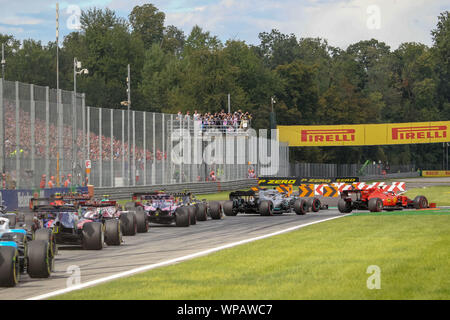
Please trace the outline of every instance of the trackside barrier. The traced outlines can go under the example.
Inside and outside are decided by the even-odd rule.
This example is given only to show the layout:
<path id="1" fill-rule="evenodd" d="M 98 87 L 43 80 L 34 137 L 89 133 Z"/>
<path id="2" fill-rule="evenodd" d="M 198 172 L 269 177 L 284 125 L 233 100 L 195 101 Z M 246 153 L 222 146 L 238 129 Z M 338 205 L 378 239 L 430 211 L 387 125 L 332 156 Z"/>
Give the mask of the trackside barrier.
<path id="1" fill-rule="evenodd" d="M 249 188 L 257 186 L 257 179 L 243 179 L 243 180 L 220 182 L 202 182 L 164 185 L 140 186 L 130 187 L 112 188 L 95 188 L 94 192 L 95 196 L 100 196 L 106 194 L 110 195 L 111 199 L 131 199 L 132 193 L 139 192 L 149 192 L 161 190 L 164 190 L 168 192 L 182 192 L 187 191 L 196 194 L 209 194 L 224 191 L 231 191 Z"/>
<path id="2" fill-rule="evenodd" d="M 359 182 L 351 184 L 339 183 L 326 184 L 312 185 L 305 185 L 299 186 L 299 191 L 302 197 L 311 197 L 315 196 L 332 197 L 338 197 L 343 191 L 348 190 L 366 190 L 370 188 L 381 188 L 386 191 L 392 191 L 397 193 L 406 191 L 406 182 L 394 182 L 390 185 L 383 182 L 373 182 L 371 183 Z M 313 192 L 306 193 L 305 190 L 311 190 L 311 189 L 315 191 Z"/>
<path id="3" fill-rule="evenodd" d="M 67 193 L 73 191 L 73 189 L 69 188 L 54 188 L 50 189 L 44 189 L 32 190 L 28 189 L 14 190 L 0 190 L 0 202 L 7 207 L 7 210 L 16 210 L 19 208 L 28 208 L 29 206 L 30 199 L 34 197 L 45 198 L 50 196 L 56 193 Z M 88 187 L 79 187 L 75 189 L 79 193 L 88 193 Z"/>

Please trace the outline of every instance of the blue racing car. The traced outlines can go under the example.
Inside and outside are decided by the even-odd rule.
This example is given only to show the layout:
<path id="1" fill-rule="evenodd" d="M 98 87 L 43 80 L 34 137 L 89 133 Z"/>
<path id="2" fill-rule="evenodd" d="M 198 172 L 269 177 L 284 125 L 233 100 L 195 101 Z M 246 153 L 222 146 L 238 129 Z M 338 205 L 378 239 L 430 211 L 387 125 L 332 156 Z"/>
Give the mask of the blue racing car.
<path id="1" fill-rule="evenodd" d="M 11 229 L 9 225 L 11 217 L 0 216 L 0 287 L 13 287 L 19 282 L 21 273 L 26 273 L 33 278 L 48 278 L 53 268 L 53 261 L 54 257 L 51 253 L 51 247 L 48 241 L 42 240 L 32 240 L 32 235 L 24 229 Z"/>

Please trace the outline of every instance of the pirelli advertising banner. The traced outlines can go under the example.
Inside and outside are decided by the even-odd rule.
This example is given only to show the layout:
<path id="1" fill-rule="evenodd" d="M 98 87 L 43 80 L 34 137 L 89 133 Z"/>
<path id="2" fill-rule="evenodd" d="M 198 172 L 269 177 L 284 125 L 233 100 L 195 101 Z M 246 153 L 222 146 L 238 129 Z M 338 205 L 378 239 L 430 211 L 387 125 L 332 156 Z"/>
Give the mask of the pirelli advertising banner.
<path id="1" fill-rule="evenodd" d="M 278 126 L 279 132 L 279 140 L 283 142 L 288 142 L 290 146 L 354 146 L 377 145 L 411 144 L 450 142 L 450 121 L 433 122 L 398 123 L 380 124 L 348 125 L 314 126 Z"/>
<path id="2" fill-rule="evenodd" d="M 422 176 L 427 177 L 450 177 L 450 170 L 423 170 L 422 172 Z"/>

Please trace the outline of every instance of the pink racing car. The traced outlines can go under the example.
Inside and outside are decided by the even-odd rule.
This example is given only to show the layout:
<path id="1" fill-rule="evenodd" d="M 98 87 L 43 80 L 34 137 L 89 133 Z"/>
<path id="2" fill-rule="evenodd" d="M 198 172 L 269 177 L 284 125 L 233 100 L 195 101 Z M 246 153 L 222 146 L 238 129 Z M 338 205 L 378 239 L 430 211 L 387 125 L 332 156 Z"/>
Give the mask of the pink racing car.
<path id="1" fill-rule="evenodd" d="M 195 207 L 193 206 L 187 201 L 180 196 L 163 192 L 151 192 L 147 193 L 132 194 L 134 202 L 127 203 L 126 207 L 130 210 L 133 208 L 139 209 L 140 207 L 146 213 L 148 221 L 153 223 L 162 224 L 170 224 L 174 223 L 178 227 L 187 227 L 192 224 L 196 223 Z"/>

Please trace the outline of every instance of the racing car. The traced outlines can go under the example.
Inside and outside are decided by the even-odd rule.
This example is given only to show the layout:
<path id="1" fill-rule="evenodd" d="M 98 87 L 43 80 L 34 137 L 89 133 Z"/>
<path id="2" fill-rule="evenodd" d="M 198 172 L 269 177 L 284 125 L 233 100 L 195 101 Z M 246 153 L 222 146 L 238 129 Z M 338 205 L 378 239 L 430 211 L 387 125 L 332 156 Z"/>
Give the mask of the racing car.
<path id="1" fill-rule="evenodd" d="M 120 207 L 116 201 L 109 199 L 109 196 L 103 196 L 103 199 L 99 200 L 78 201 L 78 205 L 83 217 L 92 221 L 102 222 L 105 226 L 106 229 L 111 228 L 115 229 L 119 228 L 121 233 L 126 236 L 133 236 L 137 233 L 144 233 L 148 232 L 149 227 L 145 212 L 139 208 L 134 211 L 126 211 L 120 210 Z M 114 220 L 116 222 L 105 222 Z"/>
<path id="2" fill-rule="evenodd" d="M 252 213 L 259 214 L 263 216 L 270 216 L 274 214 L 280 214 L 293 211 L 298 215 L 302 215 L 309 211 L 318 212 L 322 207 L 319 199 L 314 197 L 308 199 L 300 198 L 294 194 L 284 193 L 274 189 L 264 189 L 259 188 L 251 190 L 231 192 L 229 196 L 229 200 L 223 204 L 223 209 L 226 216 L 234 216 L 241 212 L 244 213 Z"/>
<path id="3" fill-rule="evenodd" d="M 170 224 L 174 223 L 178 227 L 187 227 L 193 224 L 196 224 L 197 220 L 202 221 L 207 220 L 207 207 L 205 202 L 199 202 L 191 193 L 168 193 L 164 191 L 154 191 L 156 192 L 135 193 L 132 195 L 133 201 L 126 204 L 126 209 L 139 208 L 145 211 L 149 222 L 161 224 Z"/>
<path id="4" fill-rule="evenodd" d="M 421 195 L 416 196 L 413 201 L 406 196 L 390 191 L 386 191 L 381 188 L 370 188 L 365 190 L 355 189 L 342 191 L 341 196 L 338 202 L 338 210 L 342 213 L 349 213 L 355 210 L 368 210 L 371 212 L 380 212 L 383 210 L 390 211 L 408 209 L 423 209 L 429 207 L 428 201 L 426 197 Z"/>
<path id="5" fill-rule="evenodd" d="M 32 235 L 22 228 L 14 229 L 10 228 L 10 219 L 5 217 L 0 217 L 0 287 L 13 287 L 19 282 L 21 273 L 26 273 L 32 278 L 48 278 L 52 272 L 54 257 L 51 252 L 51 246 L 48 241 L 36 239 L 32 241 Z"/>
<path id="6" fill-rule="evenodd" d="M 81 217 L 77 209 L 72 204 L 64 204 L 60 205 L 50 204 L 51 199 L 44 199 L 31 199 L 33 210 L 33 222 L 31 229 L 34 239 L 44 240 L 45 239 L 49 241 L 53 257 L 57 251 L 57 244 L 68 245 L 80 245 L 87 250 L 99 250 L 103 248 L 105 240 L 107 244 L 114 244 L 111 239 L 117 238 L 117 229 L 111 228 L 106 229 L 102 222 L 95 221 Z M 39 205 L 34 202 L 39 200 Z M 41 204 L 46 200 L 48 203 Z"/>

